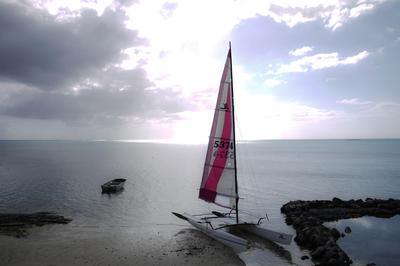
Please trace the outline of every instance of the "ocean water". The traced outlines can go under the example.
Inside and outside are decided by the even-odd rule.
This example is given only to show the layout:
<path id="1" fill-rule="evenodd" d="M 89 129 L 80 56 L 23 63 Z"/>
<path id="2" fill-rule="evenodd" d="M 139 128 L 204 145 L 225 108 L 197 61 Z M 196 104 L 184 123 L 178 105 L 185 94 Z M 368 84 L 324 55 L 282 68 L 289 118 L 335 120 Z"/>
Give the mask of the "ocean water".
<path id="1" fill-rule="evenodd" d="M 334 222 L 328 223 L 328 227 L 333 227 L 337 229 L 341 232 L 345 232 L 346 227 L 351 227 L 351 232 L 338 240 L 338 243 L 345 252 L 352 255 L 352 259 L 356 262 L 354 265 L 366 265 L 369 263 L 375 263 L 378 265 L 399 265 L 399 261 L 400 247 L 399 243 L 400 239 L 400 232 L 399 228 L 400 222 L 400 214 L 392 218 L 387 219 L 372 217 L 364 217 L 353 219 L 347 219 Z"/>
<path id="2" fill-rule="evenodd" d="M 73 218 L 73 226 L 101 226 L 128 227 L 132 225 L 153 225 L 181 223 L 171 215 L 171 211 L 196 213 L 214 210 L 215 207 L 197 199 L 198 191 L 206 149 L 206 145 L 188 145 L 149 143 L 80 141 L 0 141 L 0 212 L 21 212 L 54 211 Z M 270 227 L 288 232 L 293 232 L 292 228 L 285 225 L 280 210 L 281 205 L 291 200 L 331 199 L 336 196 L 343 199 L 374 198 L 400 198 L 400 140 L 275 140 L 240 143 L 237 147 L 239 192 L 241 199 L 239 203 L 240 213 L 245 219 L 254 219 L 267 213 Z M 101 194 L 100 184 L 117 177 L 127 178 L 124 191 L 115 195 Z M 349 255 L 365 260 L 362 253 L 356 249 L 349 249 Z M 392 255 L 388 265 L 400 265 L 400 255 Z M 399 234 L 393 234 L 393 240 L 389 233 L 386 243 L 400 243 Z M 364 241 L 374 241 L 367 236 Z M 382 221 L 376 224 L 386 223 Z"/>

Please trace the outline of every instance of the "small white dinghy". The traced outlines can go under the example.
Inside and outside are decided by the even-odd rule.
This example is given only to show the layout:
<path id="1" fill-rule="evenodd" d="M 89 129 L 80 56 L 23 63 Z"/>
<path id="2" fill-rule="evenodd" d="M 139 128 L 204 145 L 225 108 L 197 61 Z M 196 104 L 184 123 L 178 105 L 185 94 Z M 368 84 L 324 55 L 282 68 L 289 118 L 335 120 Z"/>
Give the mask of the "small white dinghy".
<path id="1" fill-rule="evenodd" d="M 229 233 L 226 229 L 230 227 L 239 227 L 269 240 L 282 244 L 289 245 L 292 239 L 292 235 L 278 232 L 268 229 L 260 225 L 261 218 L 258 223 L 247 223 L 240 220 L 238 208 L 239 199 L 237 179 L 236 148 L 233 90 L 232 64 L 231 49 L 229 46 L 229 51 L 227 57 L 221 80 L 207 152 L 204 167 L 202 180 L 199 194 L 199 198 L 208 202 L 227 208 L 231 210 L 230 214 L 223 214 L 219 212 L 212 212 L 211 214 L 199 215 L 181 214 L 174 212 L 172 213 L 178 217 L 187 221 L 195 227 L 209 236 L 232 248 L 237 252 L 241 252 L 249 247 L 248 241 L 244 239 Z"/>

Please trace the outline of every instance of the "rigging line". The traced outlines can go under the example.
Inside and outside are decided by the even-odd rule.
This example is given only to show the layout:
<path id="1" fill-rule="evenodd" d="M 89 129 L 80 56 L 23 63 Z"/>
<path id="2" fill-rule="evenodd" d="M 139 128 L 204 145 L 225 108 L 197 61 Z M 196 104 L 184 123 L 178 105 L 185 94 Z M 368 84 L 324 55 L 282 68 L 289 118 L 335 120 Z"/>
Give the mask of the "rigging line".
<path id="1" fill-rule="evenodd" d="M 251 150 L 249 146 L 251 143 L 242 142 L 241 145 L 237 145 L 237 154 L 242 154 L 242 156 L 238 156 L 240 159 L 241 163 L 240 167 L 247 171 L 242 172 L 246 173 L 246 177 L 249 183 L 248 185 L 251 185 L 252 188 L 256 187 L 255 176 L 255 168 L 253 160 L 249 159 L 249 155 L 251 155 Z M 235 117 L 236 125 L 239 132 L 240 139 L 244 140 L 244 136 L 241 125 L 240 121 L 236 115 Z M 255 200 L 251 203 L 256 205 L 256 209 L 265 210 L 265 206 L 262 206 L 260 202 L 257 200 Z M 240 211 L 250 216 L 257 218 L 259 218 L 260 215 L 251 214 L 250 212 L 244 211 L 242 210 Z M 236 113 L 240 113 L 240 110 Z M 244 152 L 240 152 L 241 149 Z M 247 157 L 247 160 L 243 160 L 246 159 Z"/>
<path id="2" fill-rule="evenodd" d="M 246 215 L 250 216 L 254 218 L 258 218 L 256 219 L 260 218 L 260 215 L 256 215 L 250 212 L 241 210 L 241 213 L 248 214 Z"/>
<path id="3" fill-rule="evenodd" d="M 236 223 L 239 223 L 239 213 L 238 209 L 239 201 L 238 193 L 239 193 L 238 187 L 237 172 L 237 163 L 236 158 L 237 160 L 236 141 L 235 124 L 235 120 L 234 109 L 235 111 L 234 104 L 234 87 L 233 76 L 232 55 L 231 42 L 229 42 L 229 50 L 228 57 L 229 55 L 230 76 L 230 84 L 231 102 L 231 106 L 233 121 L 232 120 L 233 138 L 233 144 L 234 150 L 233 148 L 234 158 L 234 164 L 236 168 L 236 171 L 234 171 L 235 183 L 235 192 L 237 196 L 235 205 L 236 213 Z"/>

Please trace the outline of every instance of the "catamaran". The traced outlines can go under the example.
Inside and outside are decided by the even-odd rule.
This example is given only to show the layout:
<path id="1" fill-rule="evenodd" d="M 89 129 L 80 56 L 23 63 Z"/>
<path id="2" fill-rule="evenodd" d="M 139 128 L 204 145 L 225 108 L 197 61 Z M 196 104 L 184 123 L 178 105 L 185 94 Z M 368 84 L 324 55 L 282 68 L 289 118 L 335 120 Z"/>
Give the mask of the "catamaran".
<path id="1" fill-rule="evenodd" d="M 222 76 L 210 135 L 201 184 L 199 192 L 199 198 L 208 202 L 230 209 L 230 212 L 224 213 L 214 211 L 208 214 L 191 215 L 186 213 L 181 214 L 174 212 L 172 213 L 178 217 L 187 221 L 202 232 L 239 252 L 245 251 L 250 247 L 249 242 L 245 239 L 229 233 L 227 229 L 230 227 L 239 227 L 244 230 L 249 231 L 259 236 L 278 243 L 289 245 L 292 239 L 292 235 L 278 232 L 266 228 L 261 225 L 262 218 L 259 219 L 257 223 L 245 222 L 240 219 L 238 206 L 239 200 L 239 195 L 237 177 L 236 147 L 234 109 L 233 84 L 232 63 L 231 44 L 229 44 L 229 49 Z"/>

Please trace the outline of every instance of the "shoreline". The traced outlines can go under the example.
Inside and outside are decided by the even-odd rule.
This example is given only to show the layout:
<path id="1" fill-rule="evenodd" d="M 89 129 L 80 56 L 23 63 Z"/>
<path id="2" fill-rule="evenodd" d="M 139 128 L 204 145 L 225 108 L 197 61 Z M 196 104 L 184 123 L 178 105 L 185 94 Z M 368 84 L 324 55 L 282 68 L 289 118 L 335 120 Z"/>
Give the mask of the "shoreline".
<path id="1" fill-rule="evenodd" d="M 50 224 L 41 227 L 33 226 L 28 229 L 29 234 L 23 237 L 17 237 L 13 235 L 0 235 L 0 261 L 9 266 L 19 266 L 30 265 L 34 266 L 53 265 L 63 266 L 72 265 L 82 266 L 87 265 L 105 266 L 112 265 L 128 266 L 133 265 L 186 265 L 190 266 L 207 265 L 215 266 L 220 265 L 243 266 L 244 264 L 231 249 L 205 235 L 199 231 L 186 226 L 172 225 L 160 227 L 147 226 L 119 227 L 83 227 L 72 223 L 66 224 Z"/>
<path id="2" fill-rule="evenodd" d="M 127 228 L 114 227 L 88 227 L 76 225 L 69 219 L 54 213 L 40 212 L 31 214 L 0 214 L 0 249 L 4 252 L 0 253 L 0 261 L 5 261 L 9 265 L 41 265 L 52 263 L 59 265 L 125 265 L 152 265 L 156 264 L 169 265 L 221 265 L 245 265 L 232 250 L 189 226 L 173 225 L 168 225 L 164 227 L 156 227 L 149 225 L 140 225 Z M 308 253 L 312 259 L 307 261 L 316 265 L 336 266 L 341 265 L 349 265 L 353 263 L 350 257 L 342 250 L 337 241 L 351 232 L 351 228 L 346 228 L 343 233 L 334 228 L 329 228 L 323 223 L 352 218 L 359 218 L 367 215 L 382 218 L 389 218 L 400 213 L 400 200 L 391 199 L 385 200 L 368 198 L 364 200 L 351 200 L 345 201 L 334 197 L 332 200 L 292 201 L 282 205 L 281 212 L 286 216 L 285 221 L 287 225 L 291 225 L 296 231 L 295 241 L 300 248 Z M 307 260 L 308 256 L 302 256 L 302 260 Z"/>
<path id="3" fill-rule="evenodd" d="M 66 224 L 70 223 L 73 219 L 66 218 L 53 212 L 38 212 L 29 214 L 19 213 L 8 213 L 0 214 L 0 234 L 11 236 L 18 238 L 23 237 L 27 237 L 29 233 L 27 229 L 31 228 L 34 226 L 40 227 L 49 224 Z"/>

